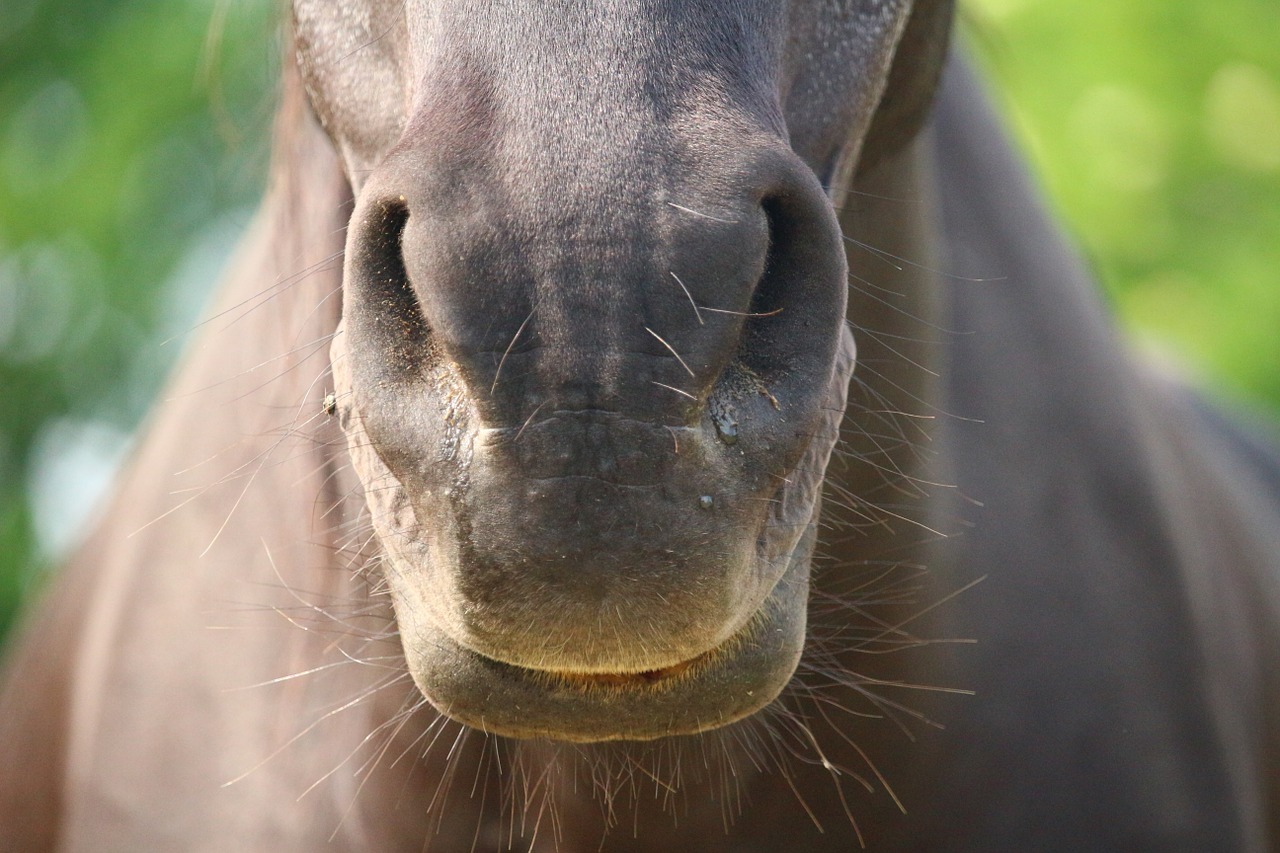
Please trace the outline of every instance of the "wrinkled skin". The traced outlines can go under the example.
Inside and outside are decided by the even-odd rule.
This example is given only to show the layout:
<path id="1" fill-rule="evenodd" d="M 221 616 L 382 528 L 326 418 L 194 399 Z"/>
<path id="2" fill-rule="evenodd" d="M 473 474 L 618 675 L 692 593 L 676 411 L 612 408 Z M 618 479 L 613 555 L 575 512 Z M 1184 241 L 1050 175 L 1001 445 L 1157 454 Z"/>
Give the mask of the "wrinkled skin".
<path id="1" fill-rule="evenodd" d="M 847 264 L 828 186 L 844 187 L 860 153 L 912 9 L 906 0 L 823 2 L 519 2 L 469 4 L 437 0 L 349 3 L 295 0 L 299 62 L 313 106 L 338 149 L 357 196 L 346 251 L 343 325 L 332 355 L 342 421 L 380 539 L 407 660 L 423 695 L 453 718 L 498 734 L 589 741 L 690 734 L 738 720 L 771 702 L 792 676 L 804 643 L 810 566 L 822 478 L 836 440 L 855 357 L 845 317 Z M 927 102 L 945 38 L 905 61 L 916 101 Z M 920 3 L 915 28 L 945 32 L 949 3 Z"/>

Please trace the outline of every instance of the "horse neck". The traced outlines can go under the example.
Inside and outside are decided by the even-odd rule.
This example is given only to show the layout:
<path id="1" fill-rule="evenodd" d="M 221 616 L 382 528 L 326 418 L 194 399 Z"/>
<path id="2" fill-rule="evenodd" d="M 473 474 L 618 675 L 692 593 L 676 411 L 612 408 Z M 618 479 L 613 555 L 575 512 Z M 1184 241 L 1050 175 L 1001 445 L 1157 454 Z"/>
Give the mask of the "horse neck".
<path id="1" fill-rule="evenodd" d="M 359 574 L 360 496 L 342 460 L 346 445 L 322 404 L 328 387 L 329 347 L 341 310 L 341 254 L 350 193 L 328 141 L 307 113 L 299 87 L 288 87 L 279 115 L 272 182 L 263 206 L 225 277 L 219 295 L 156 412 L 107 516 L 58 582 L 93 601 L 78 642 L 68 765 L 70 843 L 95 827 L 124 825 L 121 810 L 154 808 L 145 780 L 116 780 L 114 768 L 135 764 L 126 745 L 141 743 L 186 759 L 175 772 L 173 791 L 202 791 L 211 811 L 193 821 L 240 823 L 305 821 L 287 831 L 320 844 L 334 831 L 336 820 L 307 820 L 308 810 L 272 813 L 270 802 L 293 802 L 314 784 L 310 808 L 318 814 L 346 814 L 354 796 L 329 774 L 412 694 L 407 677 L 394 681 L 398 641 L 387 634 L 390 610 Z M 392 832 L 397 820 L 365 821 L 357 810 L 338 827 L 345 838 Z M 238 733 L 210 751 L 205 739 L 229 730 Z M 122 648 L 164 648 L 164 655 L 125 655 Z M 180 701 L 184 726 L 169 725 Z M 234 779 L 235 783 L 209 796 L 206 788 Z M 383 786 L 394 793 L 405 786 L 401 777 Z M 373 667 L 350 664 L 360 658 L 377 660 Z M 381 777 L 371 780 L 366 790 L 380 791 Z"/>
<path id="2" fill-rule="evenodd" d="M 1132 367 L 1086 269 L 1047 213 L 972 73 L 954 61 L 946 73 L 933 122 L 915 143 L 856 182 L 842 215 L 850 259 L 850 320 L 858 347 L 858 363 L 844 427 L 844 456 L 833 460 L 824 497 L 822 543 L 815 566 L 811 640 L 800 678 L 836 686 L 837 702 L 886 717 L 880 723 L 852 722 L 870 757 L 902 797 L 917 804 L 935 798 L 949 758 L 922 718 L 954 723 L 972 712 L 963 699 L 942 693 L 884 686 L 878 682 L 976 689 L 987 695 L 1010 661 L 961 643 L 975 637 L 994 648 L 1006 637 L 1040 636 L 1025 623 L 1048 588 L 1067 601 L 1084 589 L 1109 590 L 1108 566 L 1068 564 L 1052 513 L 1097 518 L 1115 500 L 1158 529 L 1161 497 L 1153 463 L 1153 390 Z M 1124 545 L 1125 530 L 1101 517 L 1089 531 L 1099 548 Z M 917 743 L 886 724 L 895 716 Z M 970 593 L 967 587 L 989 573 L 993 577 Z M 1010 598 L 1011 588 L 1027 595 L 1025 603 Z M 871 808 L 871 822 L 892 818 Z"/>
<path id="3" fill-rule="evenodd" d="M 916 803 L 944 796 L 948 807 L 931 830 L 944 839 L 956 824 L 997 831 L 1002 811 L 974 780 L 1019 777 L 1048 802 L 1077 783 L 1055 771 L 1083 760 L 1075 748 L 1042 735 L 1072 726 L 1071 709 L 1104 696 L 1115 732 L 1170 726 L 1209 741 L 1222 709 L 1248 706 L 1249 680 L 1231 674 L 1250 629 L 1241 626 L 1259 598 L 1237 574 L 1275 559 L 1255 551 L 1257 530 L 1235 536 L 1229 519 L 1250 517 L 1248 475 L 1218 445 L 1180 389 L 1154 379 L 1125 350 L 1088 270 L 1043 204 L 971 72 L 953 62 L 940 95 L 928 148 L 936 168 L 938 268 L 951 274 L 935 283 L 943 296 L 945 364 L 937 388 L 946 475 L 967 500 L 954 503 L 960 537 L 942 544 L 932 568 L 957 589 L 976 574 L 989 579 L 946 613 L 944 636 L 976 638 L 978 647 L 954 655 L 950 682 L 975 690 L 982 699 L 955 705 L 948 719 L 950 750 L 925 741 L 914 757 L 924 792 L 901 792 Z M 1195 778 L 1210 790 L 1227 791 L 1223 768 L 1208 762 L 1145 780 L 1157 802 L 1186 796 L 1179 782 Z M 1168 749 L 1154 734 L 1148 742 L 1096 743 L 1097 755 Z M 1118 825 L 1131 816 L 1113 814 L 1097 825 Z M 1205 694 L 1217 696 L 1216 711 L 1197 703 Z M 1037 725 L 1007 727 L 1008 719 L 1037 720 Z M 1154 707 L 1164 716 L 1157 726 L 1145 716 Z M 1098 803 L 1112 799 L 1099 788 Z"/>

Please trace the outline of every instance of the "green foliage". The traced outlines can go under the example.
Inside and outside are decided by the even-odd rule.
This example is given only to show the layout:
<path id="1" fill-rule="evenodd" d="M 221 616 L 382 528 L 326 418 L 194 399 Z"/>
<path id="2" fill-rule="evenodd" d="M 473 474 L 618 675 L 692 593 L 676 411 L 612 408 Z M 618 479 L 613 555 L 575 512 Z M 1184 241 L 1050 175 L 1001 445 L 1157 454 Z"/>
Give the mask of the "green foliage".
<path id="1" fill-rule="evenodd" d="M 971 40 L 1002 89 L 1008 111 L 1049 192 L 1092 259 L 1120 315 L 1140 341 L 1170 356 L 1203 384 L 1258 404 L 1280 409 L 1280 4 L 1267 0 L 1123 0 L 966 0 Z"/>
<path id="2" fill-rule="evenodd" d="M 246 221 L 261 184 L 278 49 L 267 36 L 275 7 L 269 2 L 215 4 L 186 0 L 5 0 L 0 5 L 0 382 L 7 404 L 0 408 L 0 635 L 43 556 L 37 549 L 31 486 L 56 484 L 85 493 L 85 485 L 66 464 L 58 439 L 76 441 L 88 480 L 103 471 L 147 409 L 180 345 L 161 343 L 189 328 L 203 294 L 181 286 L 182 270 L 199 265 L 210 280 L 237 223 Z M 46 496 L 47 516 L 60 508 Z"/>

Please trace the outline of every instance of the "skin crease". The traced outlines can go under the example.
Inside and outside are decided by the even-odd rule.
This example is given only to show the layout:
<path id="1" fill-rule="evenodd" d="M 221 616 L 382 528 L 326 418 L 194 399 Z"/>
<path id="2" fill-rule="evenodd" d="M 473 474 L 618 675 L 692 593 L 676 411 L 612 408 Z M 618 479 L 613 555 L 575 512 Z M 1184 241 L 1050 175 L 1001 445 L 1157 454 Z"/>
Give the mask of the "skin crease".
<path id="1" fill-rule="evenodd" d="M 1270 851 L 1279 825 L 1280 463 L 1275 450 L 1133 360 L 1118 339 L 1086 270 L 1045 211 L 964 61 L 945 64 L 950 4 L 726 0 L 294 2 L 298 69 L 285 72 L 271 188 L 212 311 L 230 323 L 208 325 L 174 381 L 102 522 L 30 616 L 0 680 L 0 851 L 788 851 Z"/>

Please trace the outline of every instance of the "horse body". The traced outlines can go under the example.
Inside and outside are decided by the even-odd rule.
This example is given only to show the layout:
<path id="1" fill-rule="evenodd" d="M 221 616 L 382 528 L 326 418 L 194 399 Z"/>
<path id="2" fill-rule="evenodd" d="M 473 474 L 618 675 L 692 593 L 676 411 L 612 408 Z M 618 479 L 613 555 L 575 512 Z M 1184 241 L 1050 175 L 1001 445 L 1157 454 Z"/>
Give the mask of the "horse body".
<path id="1" fill-rule="evenodd" d="M 738 723 L 636 743 L 621 743 L 526 741 L 478 732 L 428 707 L 412 681 L 402 648 L 405 598 L 388 599 L 379 575 L 401 571 L 367 535 L 366 495 L 335 420 L 323 416 L 330 339 L 341 318 L 340 233 L 355 204 L 332 146 L 290 86 L 282 112 L 277 180 L 219 304 L 235 322 L 211 326 L 180 372 L 106 518 L 54 586 L 11 661 L 0 726 L 0 846 L 7 850 L 469 850 L 851 850 L 863 837 L 872 850 L 1277 850 L 1277 677 L 1271 671 L 1280 635 L 1280 459 L 1126 356 L 1080 263 L 1053 230 L 968 73 L 953 64 L 937 99 L 936 119 L 914 143 L 871 134 L 840 214 L 853 281 L 847 316 L 856 327 L 858 371 L 845 419 L 846 452 L 827 466 L 823 542 L 814 564 L 806 653 L 782 699 Z M 369 137 L 340 144 L 349 169 L 399 131 L 372 124 Z M 573 661 L 588 694 L 608 678 L 631 690 L 635 675 Z M 912 689 L 910 684 L 974 689 L 971 699 Z M 495 314 L 514 331 L 525 311 L 504 305 Z M 976 638 L 974 646 L 921 643 L 916 637 Z M 937 423 L 915 434 L 906 412 Z M 899 106 L 891 78 L 882 112 Z M 928 606 L 986 576 L 954 601 Z M 704 439 L 677 424 L 687 447 Z M 584 727 L 599 741 L 599 715 Z M 904 38 L 938 38 L 928 27 Z"/>
<path id="2" fill-rule="evenodd" d="M 1001 730 L 1000 744 L 988 742 L 955 766 L 954 785 L 978 777 L 981 791 L 947 827 L 978 826 L 979 849 L 1015 849 L 1048 837 L 1060 849 L 1272 849 L 1276 791 L 1264 767 L 1274 749 L 1276 682 L 1266 661 L 1276 639 L 1276 526 L 1261 518 L 1276 511 L 1276 457 L 1249 459 L 1231 446 L 1236 428 L 1207 424 L 1189 393 L 1130 360 L 1124 352 L 1082 266 L 1063 245 L 1006 148 L 993 138 L 991 117 L 956 108 L 970 96 L 939 103 L 938 173 L 945 186 L 942 217 L 953 269 L 1000 269 L 1008 285 L 956 285 L 950 321 L 968 333 L 950 353 L 949 411 L 974 419 L 950 424 L 958 487 L 984 503 L 960 549 L 966 563 L 988 568 L 999 593 L 974 594 L 964 635 L 984 638 L 969 684 L 991 701 L 976 701 L 952 735 L 960 739 Z M 1006 175 L 994 189 L 982 175 Z"/>

